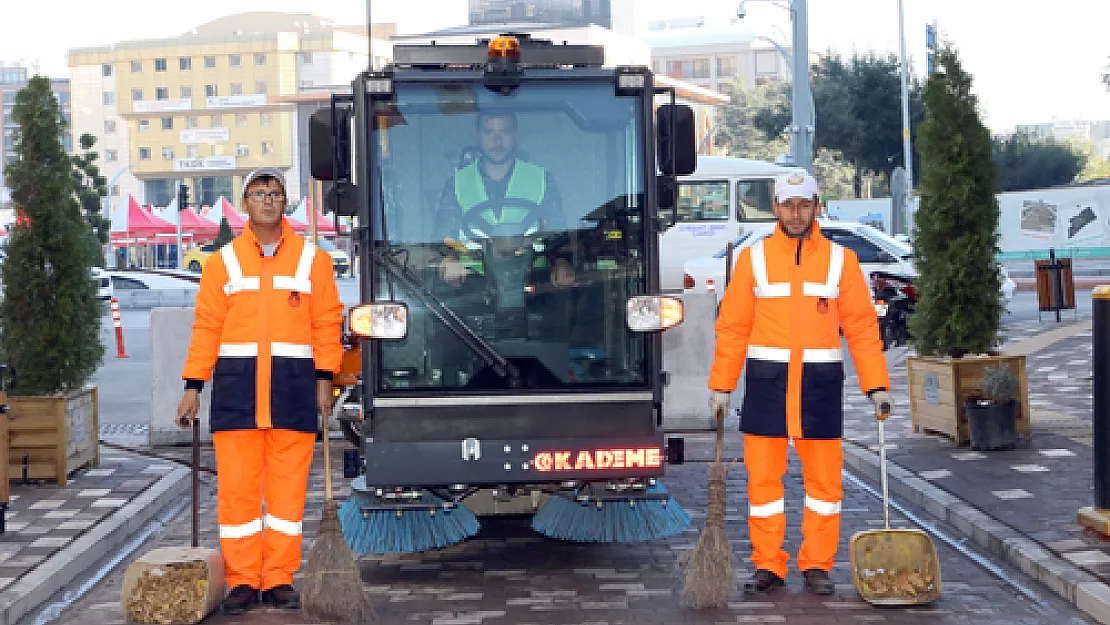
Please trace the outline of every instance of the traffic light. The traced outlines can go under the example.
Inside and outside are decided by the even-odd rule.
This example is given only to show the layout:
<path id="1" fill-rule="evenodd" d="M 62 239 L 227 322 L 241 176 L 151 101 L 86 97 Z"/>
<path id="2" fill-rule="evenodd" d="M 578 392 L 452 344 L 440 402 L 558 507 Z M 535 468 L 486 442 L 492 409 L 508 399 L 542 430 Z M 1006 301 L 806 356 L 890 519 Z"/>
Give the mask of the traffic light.
<path id="1" fill-rule="evenodd" d="M 183 210 L 187 207 L 189 199 L 189 191 L 186 185 L 183 184 L 179 186 L 178 193 L 178 209 Z"/>

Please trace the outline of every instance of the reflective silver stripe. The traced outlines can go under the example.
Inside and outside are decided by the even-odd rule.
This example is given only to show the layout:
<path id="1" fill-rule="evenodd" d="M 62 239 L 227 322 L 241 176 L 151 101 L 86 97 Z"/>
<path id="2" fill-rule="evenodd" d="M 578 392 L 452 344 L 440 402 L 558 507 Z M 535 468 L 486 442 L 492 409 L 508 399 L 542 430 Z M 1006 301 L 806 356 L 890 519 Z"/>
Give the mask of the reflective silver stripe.
<path id="1" fill-rule="evenodd" d="M 310 276 L 312 265 L 316 251 L 316 246 L 312 243 L 305 241 L 294 276 L 274 276 L 273 285 L 275 289 L 285 289 L 310 294 L 312 287 Z"/>
<path id="2" fill-rule="evenodd" d="M 311 345 L 277 342 L 271 343 L 271 355 L 277 357 L 308 359 L 313 358 L 313 349 Z"/>
<path id="3" fill-rule="evenodd" d="M 807 282 L 803 284 L 803 295 L 810 297 L 818 297 L 830 299 L 837 299 L 839 295 L 839 290 L 837 286 L 829 286 L 825 284 Z"/>
<path id="4" fill-rule="evenodd" d="M 257 277 L 244 277 L 242 271 L 241 266 L 234 251 L 233 244 L 228 243 L 221 248 L 220 252 L 223 259 L 228 276 L 228 281 L 223 288 L 225 294 L 230 295 L 244 291 L 256 291 L 260 290 L 260 279 Z"/>
<path id="5" fill-rule="evenodd" d="M 219 357 L 232 357 L 236 358 L 249 357 L 257 357 L 258 353 L 258 348 L 257 343 L 221 343 L 219 349 Z"/>
<path id="6" fill-rule="evenodd" d="M 258 518 L 247 523 L 239 525 L 219 525 L 219 535 L 220 539 L 236 539 L 245 538 L 262 532 L 263 528 L 263 518 Z"/>
<path id="7" fill-rule="evenodd" d="M 755 282 L 754 293 L 756 298 L 774 298 L 789 297 L 791 292 L 791 283 L 769 283 L 764 247 L 764 241 L 762 239 L 751 246 L 751 264 Z"/>
<path id="8" fill-rule="evenodd" d="M 810 497 L 807 493 L 805 497 L 805 507 L 820 515 L 825 516 L 837 515 L 841 513 L 841 501 L 831 502 L 827 502 Z"/>
<path id="9" fill-rule="evenodd" d="M 830 289 L 837 289 L 841 278 L 844 262 L 844 248 L 840 245 L 836 243 L 831 243 L 831 250 L 830 261 L 826 285 Z"/>
<path id="10" fill-rule="evenodd" d="M 786 348 L 749 345 L 747 353 L 748 358 L 784 363 L 789 362 L 791 349 Z M 833 349 L 803 349 L 803 362 L 818 363 L 842 362 L 842 349 L 837 348 Z"/>
<path id="11" fill-rule="evenodd" d="M 298 536 L 302 534 L 302 522 L 297 522 L 281 519 L 267 513 L 264 518 L 266 528 L 275 530 L 284 534 L 292 536 Z"/>
<path id="12" fill-rule="evenodd" d="M 560 394 L 504 396 L 464 396 L 442 397 L 379 398 L 373 399 L 375 407 L 423 407 L 469 405 L 510 405 L 533 404 L 566 404 L 652 401 L 653 397 L 649 391 L 641 393 L 608 393 Z"/>
<path id="13" fill-rule="evenodd" d="M 780 499 L 766 504 L 758 505 L 749 504 L 749 517 L 760 518 L 766 518 L 785 513 L 785 503 L 784 499 Z"/>
<path id="14" fill-rule="evenodd" d="M 273 281 L 273 288 L 278 289 L 285 289 L 293 291 L 297 291 L 303 293 L 311 293 L 311 280 L 301 281 L 294 277 L 284 276 L 274 276 Z"/>

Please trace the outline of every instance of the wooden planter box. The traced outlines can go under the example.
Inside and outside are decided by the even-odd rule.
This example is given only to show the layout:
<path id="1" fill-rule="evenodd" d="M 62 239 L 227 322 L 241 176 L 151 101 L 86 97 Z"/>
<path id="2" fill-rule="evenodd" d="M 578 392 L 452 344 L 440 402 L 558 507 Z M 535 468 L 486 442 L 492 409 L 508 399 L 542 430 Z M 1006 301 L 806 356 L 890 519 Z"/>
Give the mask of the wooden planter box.
<path id="1" fill-rule="evenodd" d="M 1031 439 L 1030 414 L 1025 356 L 998 356 L 953 358 L 907 357 L 907 367 L 911 408 L 911 418 L 914 432 L 939 433 L 962 445 L 970 442 L 967 416 L 963 405 L 969 398 L 979 392 L 979 384 L 985 368 L 1003 364 L 1014 372 L 1018 380 L 1017 402 L 1018 410 L 1015 426 L 1019 441 L 1028 443 Z"/>
<path id="2" fill-rule="evenodd" d="M 8 415 L 0 411 L 0 515 L 4 514 L 4 508 L 9 501 L 10 497 L 10 482 L 8 462 Z M 4 403 L 4 393 L 0 391 L 0 404 Z M 3 519 L 0 517 L 0 529 L 4 526 Z"/>
<path id="3" fill-rule="evenodd" d="M 99 432 L 97 387 L 87 387 L 67 395 L 35 397 L 11 396 L 7 399 L 12 413 L 9 423 L 9 457 L 7 462 L 11 476 L 21 478 L 23 456 L 28 455 L 28 479 L 51 480 L 62 485 L 73 471 L 84 466 L 96 466 L 99 462 Z"/>

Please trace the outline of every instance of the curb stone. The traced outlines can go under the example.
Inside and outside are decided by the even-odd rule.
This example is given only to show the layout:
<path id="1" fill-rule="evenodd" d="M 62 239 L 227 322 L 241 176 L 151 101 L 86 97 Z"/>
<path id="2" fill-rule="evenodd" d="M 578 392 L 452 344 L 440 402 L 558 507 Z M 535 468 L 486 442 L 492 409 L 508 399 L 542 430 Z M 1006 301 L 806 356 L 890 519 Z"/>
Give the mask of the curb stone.
<path id="1" fill-rule="evenodd" d="M 934 516 L 951 524 L 962 534 L 991 555 L 998 557 L 1044 585 L 1078 609 L 1101 623 L 1110 625 L 1110 588 L 1096 577 L 1045 549 L 1032 539 L 916 475 L 888 459 L 887 463 L 889 488 L 892 493 L 927 511 Z M 844 444 L 845 464 L 866 479 L 877 483 L 880 479 L 878 455 L 855 444 Z"/>
<path id="2" fill-rule="evenodd" d="M 186 468 L 174 468 L 129 502 L 95 525 L 71 544 L 57 552 L 25 576 L 0 593 L 0 625 L 15 625 L 19 620 L 37 609 L 91 567 L 129 542 L 142 527 L 173 503 L 187 497 L 191 483 L 189 479 L 190 470 Z"/>

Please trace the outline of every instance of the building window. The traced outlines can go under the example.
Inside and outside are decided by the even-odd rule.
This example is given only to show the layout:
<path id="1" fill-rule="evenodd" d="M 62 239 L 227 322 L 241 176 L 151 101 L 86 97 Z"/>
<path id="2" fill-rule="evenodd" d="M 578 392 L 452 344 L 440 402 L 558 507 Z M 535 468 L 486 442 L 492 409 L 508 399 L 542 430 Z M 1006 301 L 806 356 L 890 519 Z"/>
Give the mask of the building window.
<path id="1" fill-rule="evenodd" d="M 259 122 L 261 126 L 267 126 L 272 125 L 273 120 L 272 113 L 260 113 Z"/>
<path id="2" fill-rule="evenodd" d="M 301 82 L 301 88 L 304 89 L 310 88 L 314 86 L 314 85 L 313 81 L 309 80 L 304 80 L 302 81 Z"/>
<path id="3" fill-rule="evenodd" d="M 312 64 L 313 60 L 313 55 L 311 51 L 305 51 L 301 53 L 302 59 L 303 64 Z"/>
<path id="4" fill-rule="evenodd" d="M 696 58 L 683 61 L 682 65 L 683 69 L 682 73 L 682 77 L 688 79 L 705 79 L 709 78 L 710 70 L 708 58 Z"/>
<path id="5" fill-rule="evenodd" d="M 169 91 L 168 87 L 156 87 L 156 100 L 169 100 Z"/>
<path id="6" fill-rule="evenodd" d="M 113 75 L 113 66 L 110 64 L 102 64 L 102 76 L 109 77 Z"/>
<path id="7" fill-rule="evenodd" d="M 236 144 L 236 157 L 245 157 L 249 156 L 249 147 L 245 144 Z"/>
<path id="8" fill-rule="evenodd" d="M 162 147 L 162 156 L 163 160 L 174 160 L 174 151 L 173 147 Z"/>
<path id="9" fill-rule="evenodd" d="M 139 147 L 139 161 L 149 161 L 151 158 L 151 151 L 149 147 Z"/>
<path id="10" fill-rule="evenodd" d="M 164 58 L 156 58 L 154 61 L 155 72 L 163 72 L 167 71 L 167 60 Z"/>
<path id="11" fill-rule="evenodd" d="M 131 60 L 130 63 L 130 71 L 133 73 L 141 73 L 142 69 L 142 64 L 141 60 Z"/>
<path id="12" fill-rule="evenodd" d="M 192 98 L 192 85 L 180 85 L 180 98 Z"/>
<path id="13" fill-rule="evenodd" d="M 248 119 L 246 114 L 237 114 L 235 117 L 235 125 L 239 128 L 243 128 L 248 126 Z"/>
<path id="14" fill-rule="evenodd" d="M 231 83 L 230 86 L 229 95 L 234 96 L 238 96 L 243 94 L 242 83 Z"/>
<path id="15" fill-rule="evenodd" d="M 132 89 L 132 98 L 133 102 L 138 102 L 143 100 L 143 93 L 142 89 Z"/>
<path id="16" fill-rule="evenodd" d="M 677 60 L 670 60 L 666 62 L 666 75 L 672 78 L 682 78 L 682 62 Z"/>
<path id="17" fill-rule="evenodd" d="M 199 145 L 187 145 L 186 148 L 186 153 L 188 158 L 199 158 Z"/>
<path id="18" fill-rule="evenodd" d="M 717 58 L 717 76 L 730 78 L 736 76 L 737 72 L 737 58 L 734 56 L 723 56 Z"/>
<path id="19" fill-rule="evenodd" d="M 116 120 L 105 120 L 104 125 L 104 134 L 114 134 L 116 131 Z"/>
<path id="20" fill-rule="evenodd" d="M 119 197 L 120 193 L 120 185 L 111 185 L 109 189 L 109 193 L 111 197 Z"/>
<path id="21" fill-rule="evenodd" d="M 118 162 L 118 150 L 112 149 L 106 149 L 105 152 L 105 162 Z"/>
<path id="22" fill-rule="evenodd" d="M 106 106 L 110 106 L 115 104 L 115 96 L 114 92 L 103 92 L 103 104 Z"/>
<path id="23" fill-rule="evenodd" d="M 210 127 L 213 128 L 222 127 L 222 116 L 217 114 L 210 116 Z"/>
<path id="24" fill-rule="evenodd" d="M 138 120 L 138 132 L 144 132 L 149 130 L 149 120 L 143 119 Z"/>
<path id="25" fill-rule="evenodd" d="M 241 67 L 241 56 L 237 54 L 229 55 L 229 67 Z"/>
<path id="26" fill-rule="evenodd" d="M 199 117 L 195 116 L 188 116 L 185 118 L 186 122 L 186 128 L 190 129 L 199 128 Z"/>
<path id="27" fill-rule="evenodd" d="M 205 91 L 206 97 L 218 97 L 218 86 L 214 84 L 206 84 L 205 87 Z"/>
<path id="28" fill-rule="evenodd" d="M 191 57 L 179 57 L 179 70 L 185 71 L 187 70 L 191 70 Z"/>
<path id="29" fill-rule="evenodd" d="M 273 155 L 274 151 L 273 141 L 263 141 L 261 149 L 262 149 L 262 155 Z"/>
<path id="30" fill-rule="evenodd" d="M 266 65 L 266 53 L 255 53 L 254 57 L 256 66 L 262 66 Z"/>
<path id="31" fill-rule="evenodd" d="M 169 130 L 173 130 L 173 117 L 161 117 L 161 128 L 165 131 Z"/>
<path id="32" fill-rule="evenodd" d="M 267 83 L 263 81 L 256 81 L 255 88 L 255 93 L 261 95 L 265 95 L 267 92 Z"/>
<path id="33" fill-rule="evenodd" d="M 216 56 L 204 56 L 204 68 L 216 68 Z"/>

